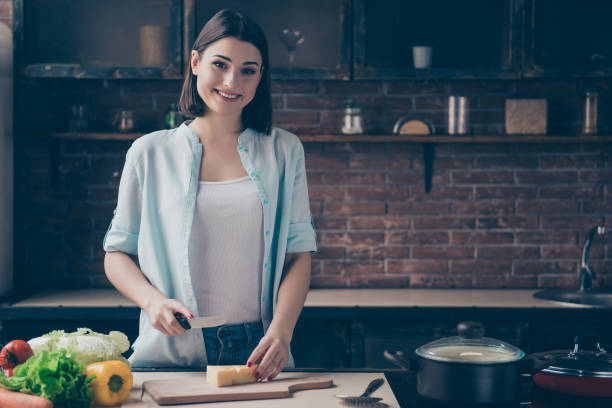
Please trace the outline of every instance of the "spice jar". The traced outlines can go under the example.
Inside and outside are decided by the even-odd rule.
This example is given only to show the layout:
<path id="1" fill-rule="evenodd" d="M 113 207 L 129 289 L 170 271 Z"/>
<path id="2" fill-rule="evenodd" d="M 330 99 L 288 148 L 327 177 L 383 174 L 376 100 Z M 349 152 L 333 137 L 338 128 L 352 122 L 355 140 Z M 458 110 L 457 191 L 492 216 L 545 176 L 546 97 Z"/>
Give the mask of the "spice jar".
<path id="1" fill-rule="evenodd" d="M 344 114 L 344 124 L 341 129 L 343 134 L 358 134 L 363 133 L 362 118 L 362 111 L 360 106 L 352 99 L 348 99 L 345 105 Z"/>
<path id="2" fill-rule="evenodd" d="M 169 105 L 167 112 L 165 120 L 166 124 L 166 128 L 171 129 L 177 127 L 180 123 L 182 119 L 178 105 L 179 104 L 173 103 Z"/>
<path id="3" fill-rule="evenodd" d="M 113 123 L 118 131 L 123 133 L 132 131 L 134 128 L 134 116 L 132 112 L 128 110 L 119 110 L 116 115 L 114 119 Z"/>

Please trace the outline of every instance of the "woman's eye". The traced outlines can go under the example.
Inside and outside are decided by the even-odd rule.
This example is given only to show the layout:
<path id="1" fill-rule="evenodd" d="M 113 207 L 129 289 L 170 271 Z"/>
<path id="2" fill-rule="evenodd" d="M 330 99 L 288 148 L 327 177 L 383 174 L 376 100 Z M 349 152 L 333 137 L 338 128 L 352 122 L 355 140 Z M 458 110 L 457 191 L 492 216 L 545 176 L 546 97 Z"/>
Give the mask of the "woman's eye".
<path id="1" fill-rule="evenodd" d="M 243 73 L 248 74 L 246 75 L 251 75 L 255 74 L 255 70 L 254 69 L 246 68 L 248 69 L 243 69 Z"/>
<path id="2" fill-rule="evenodd" d="M 212 63 L 214 64 L 212 65 L 214 65 L 219 68 L 225 68 L 225 63 L 224 63 L 220 61 L 216 61 Z"/>

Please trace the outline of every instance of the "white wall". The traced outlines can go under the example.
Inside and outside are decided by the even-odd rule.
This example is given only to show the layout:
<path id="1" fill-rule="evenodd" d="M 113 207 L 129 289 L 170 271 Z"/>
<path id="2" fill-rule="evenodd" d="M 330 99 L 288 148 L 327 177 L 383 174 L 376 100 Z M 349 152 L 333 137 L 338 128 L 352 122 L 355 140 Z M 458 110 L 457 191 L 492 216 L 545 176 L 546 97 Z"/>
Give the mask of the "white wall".
<path id="1" fill-rule="evenodd" d="M 13 43 L 12 30 L 5 24 L 0 21 L 0 297 L 12 291 L 13 281 Z"/>

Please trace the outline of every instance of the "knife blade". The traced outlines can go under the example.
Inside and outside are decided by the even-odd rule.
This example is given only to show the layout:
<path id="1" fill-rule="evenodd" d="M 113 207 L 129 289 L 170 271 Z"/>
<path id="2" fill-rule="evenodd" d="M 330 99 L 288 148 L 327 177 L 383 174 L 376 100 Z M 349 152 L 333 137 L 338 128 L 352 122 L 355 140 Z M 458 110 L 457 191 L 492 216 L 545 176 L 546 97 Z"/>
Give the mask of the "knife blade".
<path id="1" fill-rule="evenodd" d="M 224 316 L 215 316 L 197 317 L 190 319 L 185 318 L 182 314 L 174 314 L 180 325 L 187 330 L 194 328 L 199 328 L 214 327 L 223 325 L 228 319 Z"/>

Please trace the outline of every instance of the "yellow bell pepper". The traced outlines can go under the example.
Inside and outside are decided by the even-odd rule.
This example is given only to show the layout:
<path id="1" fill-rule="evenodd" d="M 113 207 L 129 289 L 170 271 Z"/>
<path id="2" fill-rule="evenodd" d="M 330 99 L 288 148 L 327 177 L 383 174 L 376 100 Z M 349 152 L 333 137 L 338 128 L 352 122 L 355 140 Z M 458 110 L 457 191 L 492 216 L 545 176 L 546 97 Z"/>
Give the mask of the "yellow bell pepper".
<path id="1" fill-rule="evenodd" d="M 103 361 L 90 364 L 86 368 L 86 376 L 89 377 L 95 375 L 95 379 L 91 383 L 94 393 L 94 400 L 95 404 L 105 406 L 110 406 L 122 404 L 128 399 L 133 383 L 133 376 L 129 365 L 121 361 L 115 360 Z"/>

